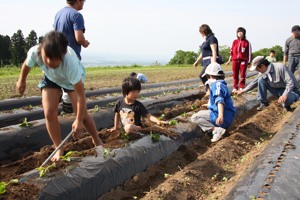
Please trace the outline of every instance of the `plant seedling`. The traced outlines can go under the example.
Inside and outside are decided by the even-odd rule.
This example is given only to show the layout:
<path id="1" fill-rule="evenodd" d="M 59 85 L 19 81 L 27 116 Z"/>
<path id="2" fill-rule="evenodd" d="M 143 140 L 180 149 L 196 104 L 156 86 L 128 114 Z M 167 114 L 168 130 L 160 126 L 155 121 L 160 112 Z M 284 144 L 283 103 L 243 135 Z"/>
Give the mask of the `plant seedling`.
<path id="1" fill-rule="evenodd" d="M 178 124 L 177 120 L 172 120 L 168 123 L 171 125 L 175 125 Z"/>
<path id="2" fill-rule="evenodd" d="M 223 177 L 223 181 L 227 182 L 226 181 L 228 180 L 227 177 Z"/>
<path id="3" fill-rule="evenodd" d="M 216 179 L 216 178 L 218 175 L 218 173 L 217 173 L 210 179 Z"/>
<path id="4" fill-rule="evenodd" d="M 206 190 L 202 190 L 203 193 L 206 194 L 209 192 Z"/>
<path id="5" fill-rule="evenodd" d="M 63 110 L 60 114 L 60 116 L 62 116 L 66 115 L 66 114 Z"/>
<path id="6" fill-rule="evenodd" d="M 27 122 L 27 118 L 25 118 L 23 122 L 18 126 L 21 127 L 29 127 L 34 126 L 32 124 Z"/>
<path id="7" fill-rule="evenodd" d="M 81 152 L 75 151 L 70 151 L 63 156 L 60 157 L 68 162 L 72 161 L 71 160 L 70 157 L 73 153 L 77 153 L 83 155 Z"/>
<path id="8" fill-rule="evenodd" d="M 187 113 L 185 112 L 182 114 L 180 115 L 183 117 L 187 117 Z"/>
<path id="9" fill-rule="evenodd" d="M 103 158 L 106 158 L 106 155 L 110 154 L 109 153 L 107 149 L 105 149 L 103 153 Z"/>
<path id="10" fill-rule="evenodd" d="M 95 113 L 99 112 L 100 110 L 99 106 L 97 105 L 95 105 L 94 110 Z"/>
<path id="11" fill-rule="evenodd" d="M 137 199 L 137 196 L 133 196 L 133 199 Z"/>
<path id="12" fill-rule="evenodd" d="M 165 173 L 164 176 L 164 178 L 168 179 L 168 178 L 172 176 L 172 175 Z"/>
<path id="13" fill-rule="evenodd" d="M 11 183 L 17 183 L 20 181 L 17 179 L 12 179 L 11 181 L 7 183 L 3 182 L 0 182 L 0 194 L 2 194 L 6 192 L 6 186 L 10 184 Z"/>
<path id="14" fill-rule="evenodd" d="M 226 165 L 227 172 L 228 171 L 230 170 L 230 166 L 228 165 Z"/>
<path id="15" fill-rule="evenodd" d="M 179 87 L 177 90 L 178 95 L 181 91 L 181 89 Z"/>
<path id="16" fill-rule="evenodd" d="M 56 168 L 56 166 L 55 165 L 51 165 L 45 168 L 41 167 L 38 168 L 38 169 L 40 172 L 40 177 L 44 176 L 49 169 L 49 168 L 53 167 Z"/>
<path id="17" fill-rule="evenodd" d="M 255 196 L 252 195 L 248 196 L 252 199 L 250 200 L 256 200 Z"/>
<path id="18" fill-rule="evenodd" d="M 184 179 L 184 187 L 187 187 L 185 186 L 191 184 L 187 181 L 189 181 L 189 179 L 190 178 L 186 177 Z"/>
<path id="19" fill-rule="evenodd" d="M 191 109 L 195 110 L 193 109 L 197 109 L 197 106 L 196 105 L 192 105 L 191 108 Z"/>
<path id="20" fill-rule="evenodd" d="M 153 131 L 150 131 L 150 135 L 153 142 L 159 142 L 160 138 L 160 135 L 159 134 L 155 134 L 151 132 Z"/>
<path id="21" fill-rule="evenodd" d="M 158 119 L 160 120 L 166 116 L 164 115 L 163 113 Z"/>
<path id="22" fill-rule="evenodd" d="M 129 136 L 125 134 L 127 133 L 124 131 L 122 133 L 122 136 L 125 141 L 129 141 Z"/>

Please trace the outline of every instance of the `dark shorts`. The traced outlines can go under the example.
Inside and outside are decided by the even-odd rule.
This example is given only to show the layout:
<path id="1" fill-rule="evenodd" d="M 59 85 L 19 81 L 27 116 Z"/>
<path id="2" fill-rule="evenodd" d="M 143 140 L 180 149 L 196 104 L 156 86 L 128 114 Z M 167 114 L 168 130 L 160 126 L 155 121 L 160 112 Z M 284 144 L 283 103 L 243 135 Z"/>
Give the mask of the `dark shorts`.
<path id="1" fill-rule="evenodd" d="M 63 92 L 68 92 L 73 91 L 75 90 L 69 90 L 62 87 L 53 82 L 46 77 L 48 76 L 43 75 L 42 81 L 40 82 L 39 87 L 39 89 L 40 87 L 42 91 L 43 88 L 55 88 L 61 90 L 65 91 Z"/>

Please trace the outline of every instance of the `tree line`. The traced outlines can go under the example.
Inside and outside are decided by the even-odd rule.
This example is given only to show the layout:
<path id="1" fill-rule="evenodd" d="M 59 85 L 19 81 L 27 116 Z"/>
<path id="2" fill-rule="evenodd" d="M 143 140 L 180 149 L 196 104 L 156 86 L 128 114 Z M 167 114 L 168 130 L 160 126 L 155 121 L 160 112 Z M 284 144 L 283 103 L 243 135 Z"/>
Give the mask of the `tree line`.
<path id="1" fill-rule="evenodd" d="M 33 29 L 25 39 L 24 36 L 21 30 L 20 29 L 15 33 L 14 33 L 12 37 L 6 36 L 0 34 L 0 67 L 3 67 L 7 65 L 12 65 L 19 66 L 23 63 L 26 58 L 27 54 L 27 51 L 33 46 L 34 46 L 42 41 L 43 37 L 42 35 L 38 38 L 36 33 Z"/>
<path id="2" fill-rule="evenodd" d="M 197 53 L 193 51 L 186 51 L 180 50 L 176 51 L 174 57 L 169 61 L 168 65 L 181 64 L 193 64 L 197 59 L 201 53 L 201 49 L 199 47 L 199 51 Z M 275 56 L 277 61 L 282 61 L 283 59 L 284 54 L 283 49 L 281 46 L 277 45 L 270 48 L 264 48 L 259 50 L 252 53 L 252 57 L 255 58 L 255 57 L 260 55 L 263 56 L 269 56 L 269 52 L 272 50 L 276 51 L 275 52 Z M 230 47 L 226 45 L 222 46 L 219 46 L 219 55 L 223 57 L 225 62 L 227 62 L 230 56 Z"/>

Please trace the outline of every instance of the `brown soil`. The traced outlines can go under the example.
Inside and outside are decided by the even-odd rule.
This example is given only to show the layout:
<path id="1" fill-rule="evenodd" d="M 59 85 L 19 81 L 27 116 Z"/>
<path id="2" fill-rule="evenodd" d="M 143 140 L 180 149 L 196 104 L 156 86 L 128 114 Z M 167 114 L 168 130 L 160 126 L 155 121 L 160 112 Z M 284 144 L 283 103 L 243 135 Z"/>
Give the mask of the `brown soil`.
<path id="1" fill-rule="evenodd" d="M 133 199 L 133 195 L 144 199 L 156 199 L 160 198 L 167 199 L 206 199 L 215 196 L 215 198 L 224 196 L 234 182 L 255 157 L 261 152 L 263 148 L 291 114 L 282 110 L 282 107 L 273 101 L 270 106 L 261 112 L 257 112 L 255 108 L 246 112 L 232 123 L 234 124 L 227 131 L 229 136 L 213 145 L 210 141 L 210 135 L 206 135 L 200 139 L 187 146 L 183 145 L 171 156 L 153 165 L 149 166 L 145 172 L 141 173 L 126 181 L 124 185 L 120 186 L 103 196 L 99 199 Z M 22 174 L 26 172 L 39 167 L 42 162 L 50 155 L 54 148 L 51 146 L 46 146 L 38 152 L 30 152 L 12 160 L 0 163 L 0 180 L 7 182 L 14 178 L 22 179 Z M 22 183 L 18 184 L 10 184 L 7 188 L 6 194 L 0 195 L 0 199 L 33 199 L 37 197 L 39 189 L 32 185 Z M 78 141 L 72 140 L 66 143 L 64 147 L 65 153 L 69 151 L 80 151 L 86 156 L 97 156 L 96 152 L 93 148 L 93 144 L 90 136 L 85 132 Z M 192 111 L 191 105 L 196 105 L 198 108 L 193 111 L 197 111 L 202 104 L 207 102 L 207 98 L 202 98 L 202 100 L 186 101 L 184 105 L 177 105 L 171 109 L 166 109 L 154 114 L 158 117 L 165 113 L 163 120 L 171 119 L 185 112 Z M 118 148 L 124 146 L 127 142 L 120 138 L 120 131 L 109 133 L 106 128 L 98 133 L 104 144 L 104 148 Z M 142 119 L 145 127 L 141 132 L 146 135 L 153 133 L 163 134 L 172 137 L 178 137 L 174 133 L 167 131 L 166 127 L 158 126 L 147 119 Z M 55 163 L 59 168 L 63 168 L 70 164 L 65 161 L 60 161 Z M 138 134 L 129 134 L 129 140 L 136 140 L 143 136 Z M 266 139 L 266 141 L 260 141 L 260 137 Z M 166 180 L 164 174 L 170 174 Z M 58 170 L 51 167 L 51 171 Z M 224 182 L 223 177 L 229 179 Z M 73 161 L 77 163 L 80 159 Z M 226 165 L 230 166 L 228 171 Z M 216 179 L 211 179 L 215 175 Z"/>

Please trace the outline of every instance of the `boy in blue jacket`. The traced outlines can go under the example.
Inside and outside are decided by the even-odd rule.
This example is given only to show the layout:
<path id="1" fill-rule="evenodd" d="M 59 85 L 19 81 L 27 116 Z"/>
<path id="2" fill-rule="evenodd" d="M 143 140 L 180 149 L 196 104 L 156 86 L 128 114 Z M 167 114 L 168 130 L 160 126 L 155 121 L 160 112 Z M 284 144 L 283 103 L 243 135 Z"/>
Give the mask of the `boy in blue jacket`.
<path id="1" fill-rule="evenodd" d="M 221 66 L 217 63 L 211 63 L 207 68 L 203 76 L 207 75 L 208 81 L 204 84 L 208 84 L 210 88 L 210 95 L 208 105 L 207 103 L 208 110 L 201 110 L 197 113 L 192 115 L 191 121 L 198 124 L 204 132 L 211 130 L 213 135 L 211 142 L 217 142 L 225 133 L 227 128 L 231 125 L 234 118 L 237 109 L 233 106 L 233 102 L 229 91 L 227 87 L 227 83 L 224 81 L 225 75 L 223 70 Z"/>

